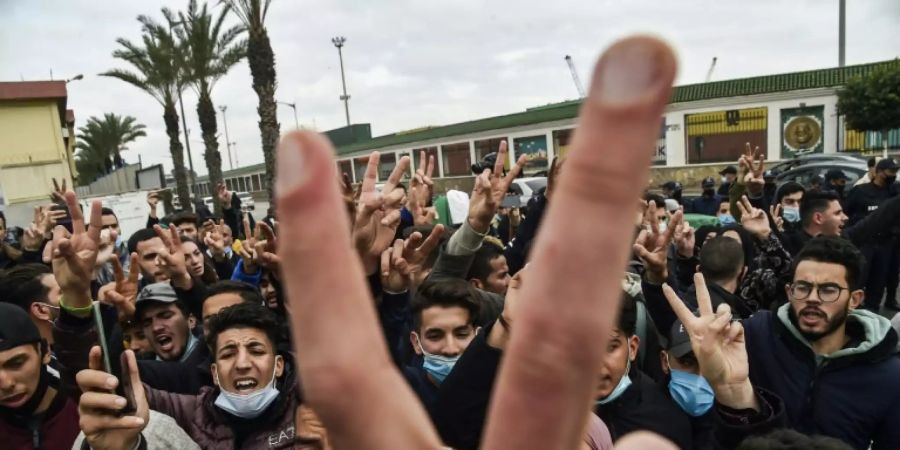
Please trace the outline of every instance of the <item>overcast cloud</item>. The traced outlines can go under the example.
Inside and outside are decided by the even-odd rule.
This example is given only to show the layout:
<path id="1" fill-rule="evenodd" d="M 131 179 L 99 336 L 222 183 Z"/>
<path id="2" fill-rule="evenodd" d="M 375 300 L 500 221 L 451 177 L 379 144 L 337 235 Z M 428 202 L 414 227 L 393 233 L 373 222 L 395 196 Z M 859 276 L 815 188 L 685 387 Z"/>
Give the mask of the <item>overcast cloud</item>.
<path id="1" fill-rule="evenodd" d="M 719 57 L 713 80 L 837 66 L 837 0 L 639 0 L 529 0 L 507 1 L 471 0 L 274 0 L 267 21 L 278 70 L 277 100 L 296 103 L 301 124 L 327 130 L 344 125 L 338 58 L 329 38 L 338 34 L 348 37 L 344 52 L 352 122 L 371 123 L 375 135 L 520 111 L 529 107 L 578 97 L 562 56 L 571 54 L 585 85 L 598 53 L 615 39 L 631 32 L 650 32 L 667 38 L 680 54 L 679 84 L 703 82 L 712 56 Z M 120 81 L 96 76 L 105 69 L 127 66 L 111 57 L 117 36 L 137 41 L 141 30 L 135 16 L 146 13 L 160 19 L 159 7 L 184 8 L 188 1 L 100 0 L 0 0 L 0 81 L 33 80 L 62 79 L 83 72 L 85 79 L 69 84 L 69 107 L 75 109 L 78 126 L 90 116 L 109 112 L 131 115 L 148 126 L 148 136 L 132 144 L 124 158 L 133 163 L 140 152 L 145 164 L 162 163 L 171 169 L 161 107 L 148 95 Z M 855 64 L 896 58 L 900 53 L 897 27 L 900 22 L 900 0 L 853 0 L 847 2 L 847 64 Z M 228 127 L 241 166 L 262 161 L 256 111 L 257 100 L 246 63 L 242 62 L 217 85 L 212 95 L 216 106 L 228 105 Z M 184 97 L 195 167 L 200 174 L 206 173 L 195 109 L 197 96 L 189 90 Z M 280 105 L 279 116 L 283 131 L 294 127 L 293 111 Z M 224 154 L 224 136 L 219 145 Z"/>

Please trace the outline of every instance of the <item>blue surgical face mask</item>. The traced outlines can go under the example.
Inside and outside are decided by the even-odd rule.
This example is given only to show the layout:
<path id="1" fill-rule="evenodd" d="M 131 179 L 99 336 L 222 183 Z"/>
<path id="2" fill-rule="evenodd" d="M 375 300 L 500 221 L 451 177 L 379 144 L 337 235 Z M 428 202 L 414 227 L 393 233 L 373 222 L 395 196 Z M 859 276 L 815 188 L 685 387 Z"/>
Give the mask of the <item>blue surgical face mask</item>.
<path id="1" fill-rule="evenodd" d="M 782 216 L 786 222 L 791 223 L 796 223 L 800 221 L 800 213 L 798 207 L 783 207 Z"/>
<path id="2" fill-rule="evenodd" d="M 118 235 L 116 240 L 115 247 L 116 249 L 120 249 L 121 247 L 127 243 L 127 242 L 124 236 L 120 235 Z"/>
<path id="3" fill-rule="evenodd" d="M 736 223 L 736 219 L 730 214 L 723 214 L 725 215 L 721 215 L 718 217 L 720 225 L 727 225 L 734 224 Z"/>
<path id="4" fill-rule="evenodd" d="M 700 375 L 670 368 L 671 379 L 668 386 L 671 396 L 681 409 L 691 416 L 696 417 L 703 415 L 709 411 L 713 405 L 715 400 L 715 396 L 711 387 L 705 378 Z"/>
<path id="5" fill-rule="evenodd" d="M 629 376 L 630 370 L 630 348 L 629 346 L 625 371 L 617 385 L 609 395 L 602 399 L 596 401 L 595 403 L 601 405 L 609 403 L 620 397 L 632 383 Z"/>
<path id="6" fill-rule="evenodd" d="M 460 356 L 448 357 L 430 353 L 424 350 L 417 334 L 417 340 L 419 340 L 419 346 L 423 356 L 423 367 L 432 377 L 440 385 L 446 378 L 452 370 Z"/>
<path id="7" fill-rule="evenodd" d="M 224 387 L 219 383 L 218 370 L 215 371 L 216 382 L 219 386 L 220 392 L 214 404 L 223 410 L 237 417 L 248 419 L 253 419 L 259 416 L 278 398 L 279 392 L 275 385 L 275 371 L 276 365 L 273 369 L 271 382 L 265 387 L 257 391 L 247 394 L 239 394 L 226 391 Z"/>

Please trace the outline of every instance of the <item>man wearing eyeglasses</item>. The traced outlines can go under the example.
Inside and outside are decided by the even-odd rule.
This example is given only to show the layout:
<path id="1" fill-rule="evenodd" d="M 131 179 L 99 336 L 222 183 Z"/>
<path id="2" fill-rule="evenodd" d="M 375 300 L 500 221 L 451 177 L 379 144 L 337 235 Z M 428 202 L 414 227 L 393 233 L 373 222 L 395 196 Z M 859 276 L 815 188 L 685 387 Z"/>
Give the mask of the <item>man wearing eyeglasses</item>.
<path id="1" fill-rule="evenodd" d="M 865 297 L 861 284 L 864 262 L 860 251 L 848 241 L 837 237 L 818 237 L 810 240 L 795 259 L 792 282 L 786 286 L 789 302 L 772 312 L 760 311 L 742 322 L 743 327 L 730 324 L 731 310 L 722 304 L 714 314 L 708 305 L 697 322 L 685 314 L 686 309 L 669 299 L 679 316 L 691 321 L 692 339 L 702 340 L 706 353 L 699 355 L 701 370 L 713 386 L 718 402 L 730 406 L 719 411 L 731 422 L 749 424 L 765 419 L 767 408 L 759 399 L 759 389 L 776 394 L 784 402 L 786 426 L 806 434 L 822 434 L 840 439 L 857 449 L 898 449 L 900 444 L 900 360 L 894 355 L 898 338 L 887 319 L 859 307 Z M 707 331 L 718 335 L 704 336 L 697 324 L 709 323 Z M 707 350 L 718 345 L 729 351 Z M 669 289 L 666 296 L 673 297 L 674 293 Z M 745 344 L 746 352 L 738 351 Z"/>

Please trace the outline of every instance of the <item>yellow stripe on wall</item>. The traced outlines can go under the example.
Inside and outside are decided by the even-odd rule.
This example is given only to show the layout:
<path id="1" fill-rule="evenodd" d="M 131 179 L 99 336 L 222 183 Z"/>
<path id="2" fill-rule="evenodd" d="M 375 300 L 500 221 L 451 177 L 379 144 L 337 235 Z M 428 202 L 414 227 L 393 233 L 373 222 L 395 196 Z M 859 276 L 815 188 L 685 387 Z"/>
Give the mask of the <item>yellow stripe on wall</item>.
<path id="1" fill-rule="evenodd" d="M 718 111 L 705 113 L 691 114 L 686 116 L 687 136 L 701 136 L 734 133 L 753 131 L 763 131 L 767 130 L 767 108 L 765 107 L 738 110 L 739 119 L 737 125 L 729 125 L 726 118 L 727 111 Z"/>

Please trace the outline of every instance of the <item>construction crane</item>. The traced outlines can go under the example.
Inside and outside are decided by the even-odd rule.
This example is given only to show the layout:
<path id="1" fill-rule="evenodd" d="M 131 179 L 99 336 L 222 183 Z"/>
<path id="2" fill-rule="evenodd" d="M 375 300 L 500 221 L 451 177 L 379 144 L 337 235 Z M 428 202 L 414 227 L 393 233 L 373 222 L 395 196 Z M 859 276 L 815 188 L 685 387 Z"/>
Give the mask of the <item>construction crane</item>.
<path id="1" fill-rule="evenodd" d="M 710 81 L 717 62 L 717 57 L 713 57 L 705 79 L 705 83 Z"/>
<path id="2" fill-rule="evenodd" d="M 570 55 L 566 55 L 564 59 L 567 63 L 574 83 L 577 90 L 580 98 L 585 98 L 585 92 L 574 65 L 573 59 Z"/>

